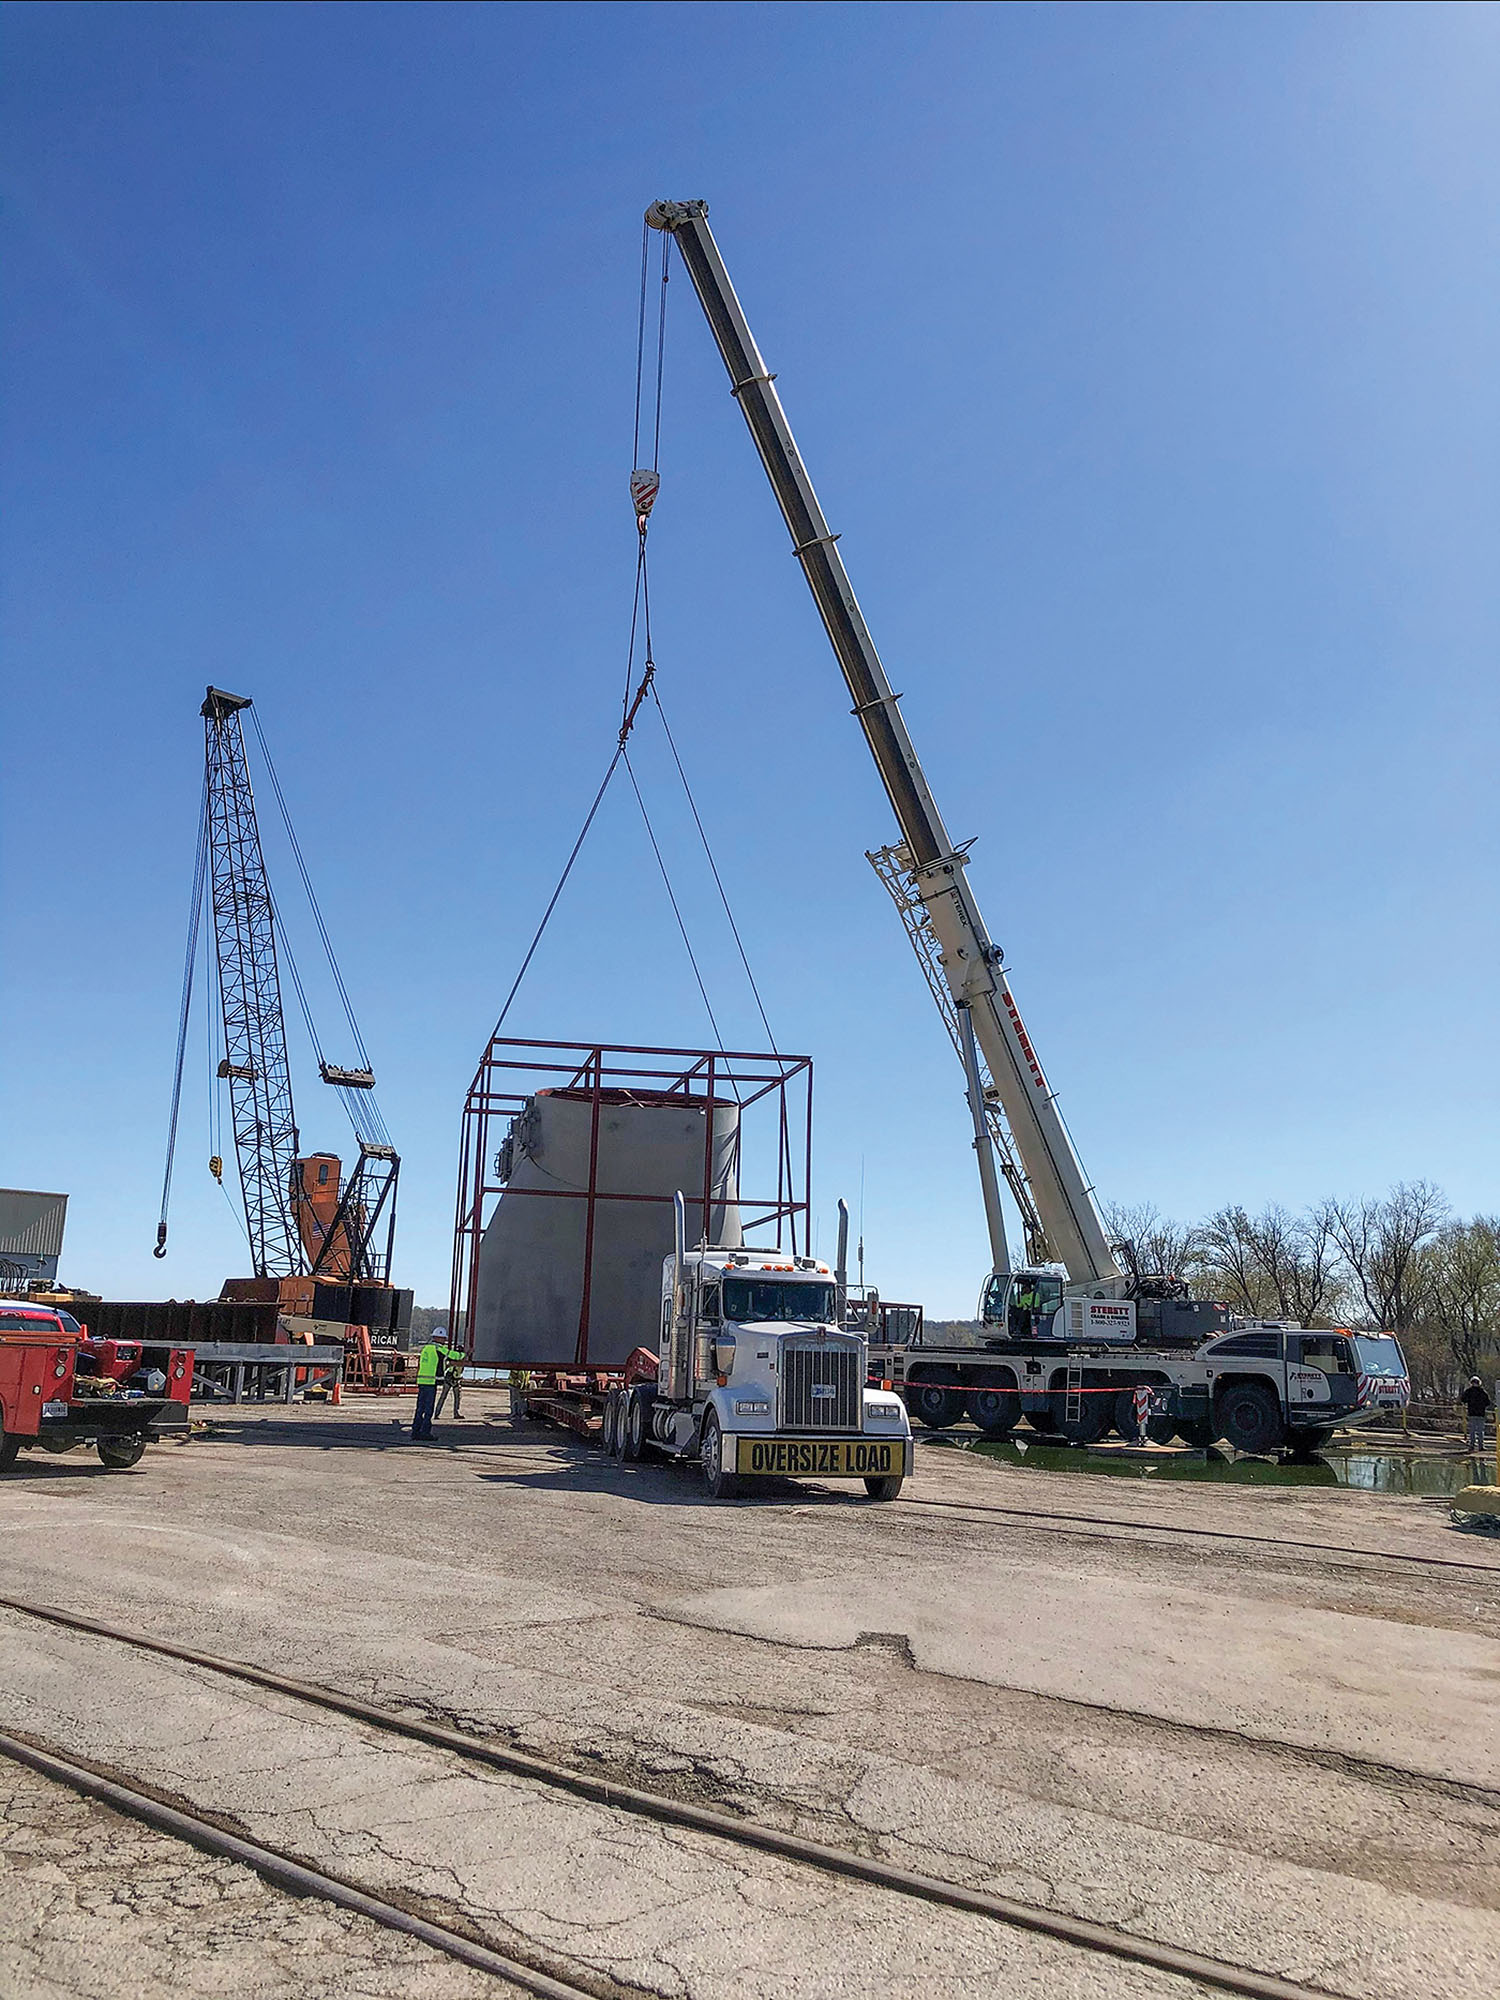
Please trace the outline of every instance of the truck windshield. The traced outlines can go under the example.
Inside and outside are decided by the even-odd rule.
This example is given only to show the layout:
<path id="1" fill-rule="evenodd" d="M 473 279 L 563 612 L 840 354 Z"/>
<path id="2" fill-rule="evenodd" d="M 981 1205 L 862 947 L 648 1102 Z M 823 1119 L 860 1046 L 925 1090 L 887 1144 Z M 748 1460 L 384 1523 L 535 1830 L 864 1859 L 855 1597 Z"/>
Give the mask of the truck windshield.
<path id="1" fill-rule="evenodd" d="M 1353 1338 L 1360 1372 L 1365 1374 L 1404 1377 L 1408 1372 L 1403 1353 L 1398 1341 L 1392 1336 L 1370 1336 L 1360 1335 Z"/>
<path id="2" fill-rule="evenodd" d="M 834 1316 L 834 1288 L 831 1284 L 781 1282 L 767 1279 L 726 1277 L 723 1286 L 724 1315 L 727 1320 L 737 1322 L 778 1321 L 829 1322 Z"/>

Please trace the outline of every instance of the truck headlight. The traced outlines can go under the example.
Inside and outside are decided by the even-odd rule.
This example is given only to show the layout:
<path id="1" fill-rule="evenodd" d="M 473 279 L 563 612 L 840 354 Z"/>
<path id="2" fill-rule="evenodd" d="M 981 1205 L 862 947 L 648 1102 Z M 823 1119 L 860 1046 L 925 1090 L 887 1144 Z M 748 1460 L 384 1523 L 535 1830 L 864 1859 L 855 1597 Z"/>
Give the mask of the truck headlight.
<path id="1" fill-rule="evenodd" d="M 737 1400 L 733 1405 L 736 1416 L 769 1414 L 770 1406 L 768 1402 L 756 1400 Z"/>

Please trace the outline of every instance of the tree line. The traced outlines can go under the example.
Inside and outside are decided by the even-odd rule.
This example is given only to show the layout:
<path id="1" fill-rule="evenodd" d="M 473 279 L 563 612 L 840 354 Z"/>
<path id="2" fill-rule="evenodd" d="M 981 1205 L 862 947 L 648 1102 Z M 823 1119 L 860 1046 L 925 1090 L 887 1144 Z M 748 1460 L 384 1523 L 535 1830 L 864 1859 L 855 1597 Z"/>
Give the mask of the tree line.
<path id="1" fill-rule="evenodd" d="M 1224 1207 L 1201 1222 L 1184 1224 L 1165 1218 L 1149 1205 L 1110 1208 L 1105 1218 L 1135 1269 L 1177 1273 L 1197 1298 L 1221 1300 L 1246 1317 L 1282 1318 L 1313 1326 L 1340 1326 L 1396 1332 L 1409 1359 L 1416 1396 L 1450 1398 L 1471 1374 L 1491 1375 L 1500 1367 L 1500 1216 L 1456 1217 L 1438 1187 L 1420 1180 L 1399 1184 L 1381 1199 L 1323 1200 L 1297 1212 L 1273 1203 L 1254 1215 L 1238 1205 Z"/>

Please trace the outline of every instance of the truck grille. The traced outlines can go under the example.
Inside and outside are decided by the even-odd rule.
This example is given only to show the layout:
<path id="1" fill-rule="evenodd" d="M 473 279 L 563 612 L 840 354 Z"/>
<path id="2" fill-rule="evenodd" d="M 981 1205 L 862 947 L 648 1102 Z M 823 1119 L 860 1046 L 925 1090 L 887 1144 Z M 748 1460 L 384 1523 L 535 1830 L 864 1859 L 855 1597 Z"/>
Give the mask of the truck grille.
<path id="1" fill-rule="evenodd" d="M 815 1345 L 786 1346 L 782 1351 L 780 1427 L 795 1430 L 859 1430 L 862 1390 L 861 1350 L 857 1343 L 826 1342 Z"/>

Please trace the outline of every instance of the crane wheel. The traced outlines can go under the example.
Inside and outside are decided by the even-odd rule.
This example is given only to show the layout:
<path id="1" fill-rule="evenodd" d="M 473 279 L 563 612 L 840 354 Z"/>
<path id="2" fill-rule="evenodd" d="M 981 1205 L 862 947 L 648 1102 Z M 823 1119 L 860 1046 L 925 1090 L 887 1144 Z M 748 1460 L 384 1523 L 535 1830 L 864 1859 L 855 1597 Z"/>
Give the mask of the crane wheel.
<path id="1" fill-rule="evenodd" d="M 933 1384 L 918 1383 L 907 1385 L 906 1398 L 911 1416 L 926 1429 L 946 1429 L 956 1425 L 964 1415 L 965 1397 L 960 1391 Z"/>
<path id="2" fill-rule="evenodd" d="M 1236 1451 L 1262 1456 L 1278 1451 L 1286 1441 L 1286 1427 L 1278 1398 L 1270 1388 L 1259 1382 L 1235 1382 L 1222 1389 L 1216 1399 L 1216 1419 L 1223 1436 Z"/>
<path id="3" fill-rule="evenodd" d="M 970 1393 L 967 1399 L 967 1412 L 972 1422 L 987 1436 L 994 1438 L 1004 1437 L 1013 1430 L 1021 1415 L 1019 1394 L 1013 1389 L 982 1389 Z"/>

